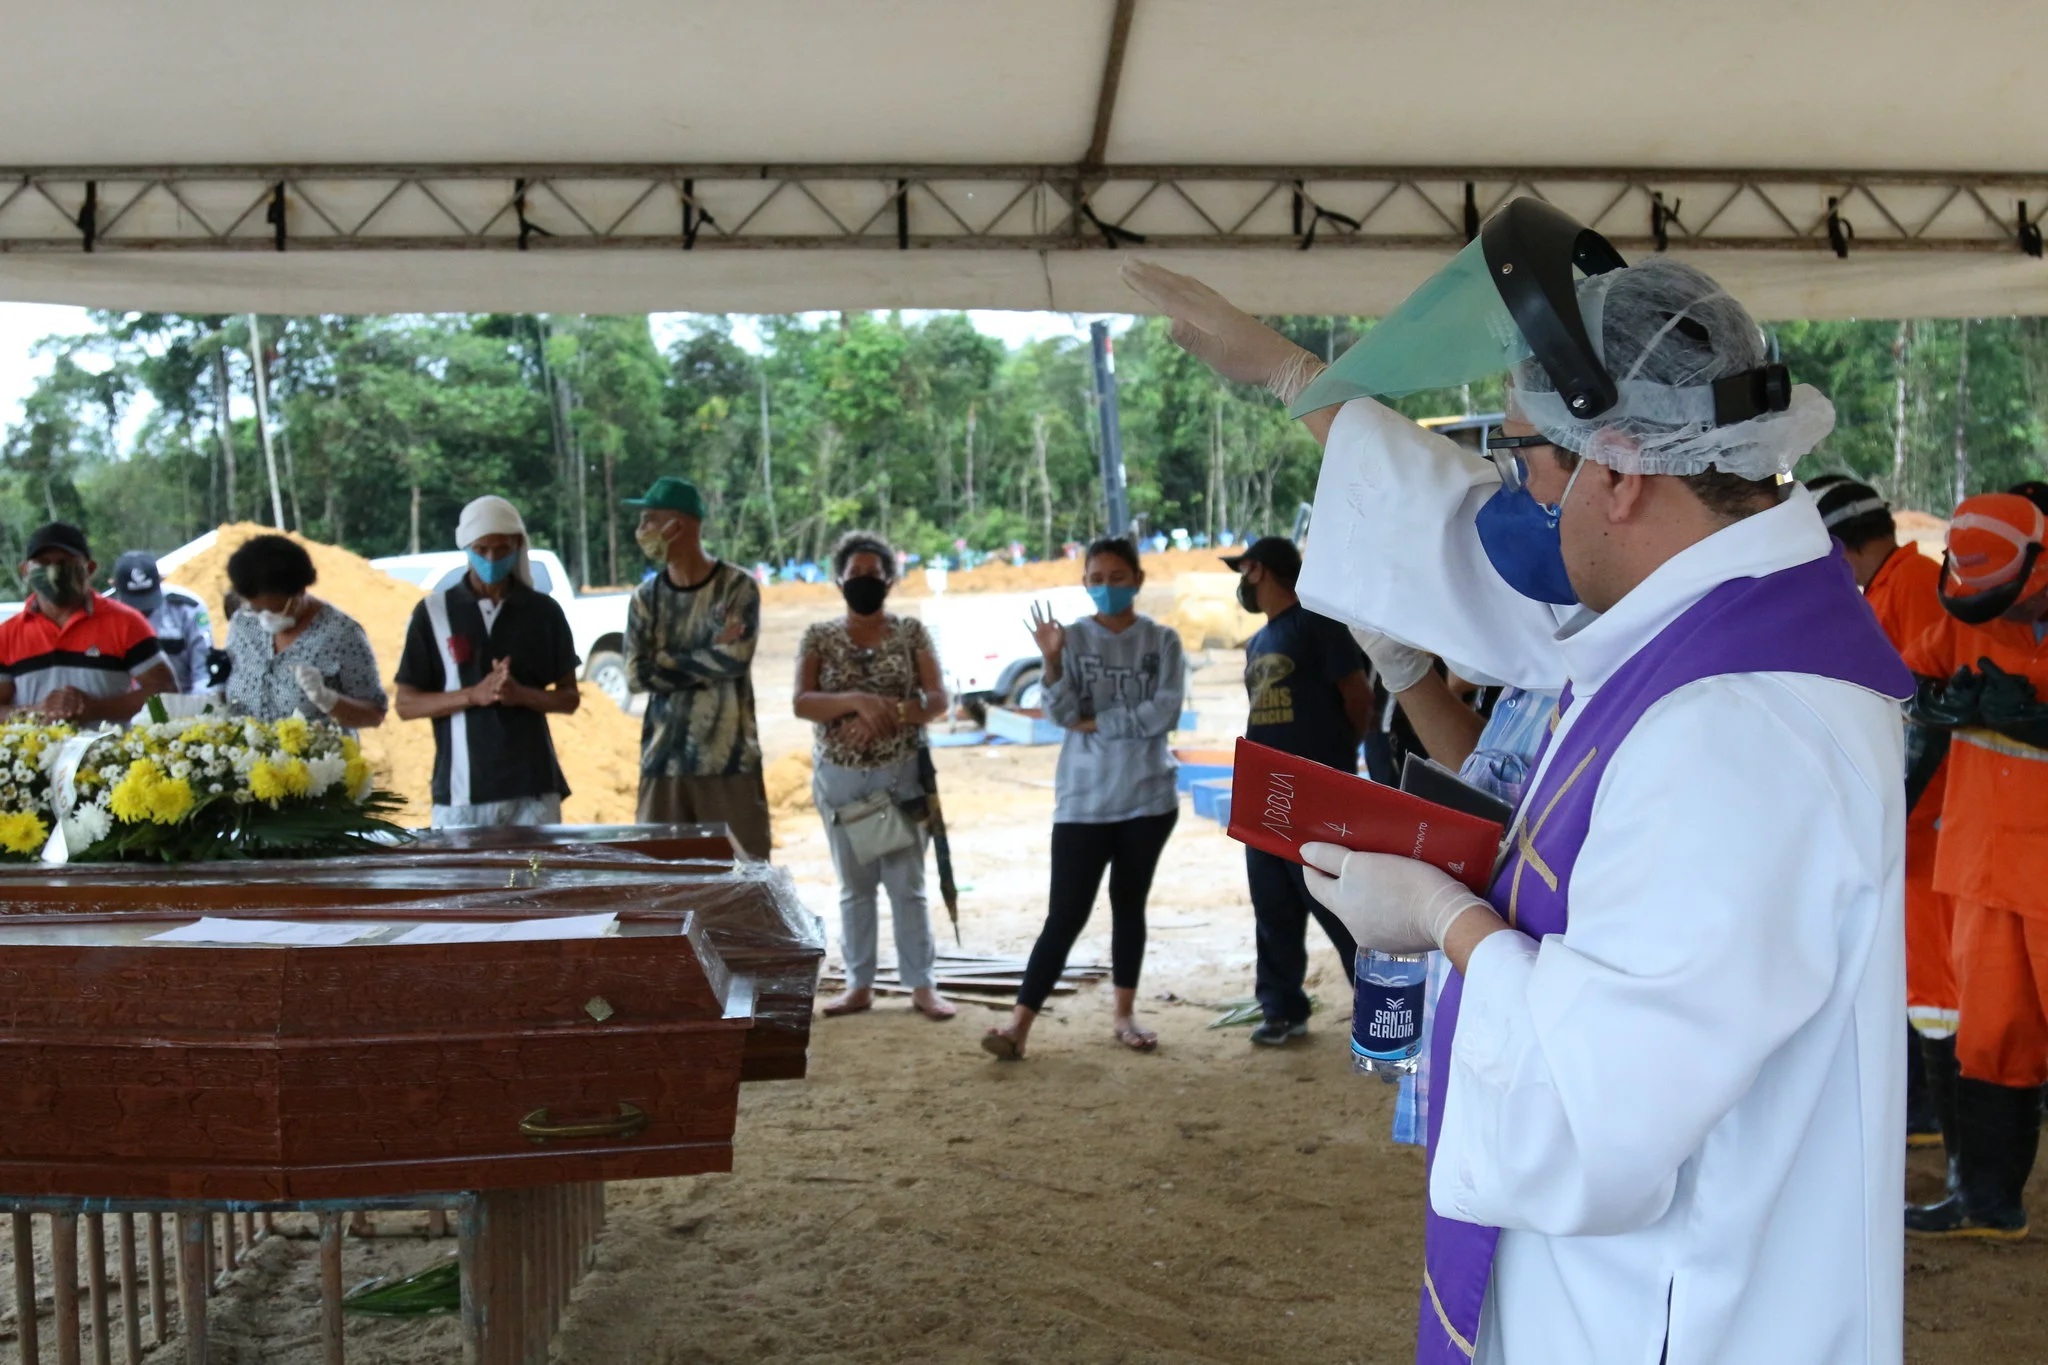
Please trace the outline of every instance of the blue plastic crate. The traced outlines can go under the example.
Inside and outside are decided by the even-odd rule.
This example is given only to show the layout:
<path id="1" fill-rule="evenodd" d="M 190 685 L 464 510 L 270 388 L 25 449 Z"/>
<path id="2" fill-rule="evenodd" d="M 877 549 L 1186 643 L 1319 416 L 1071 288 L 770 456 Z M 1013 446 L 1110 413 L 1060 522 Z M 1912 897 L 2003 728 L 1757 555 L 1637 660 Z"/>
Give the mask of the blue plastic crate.
<path id="1" fill-rule="evenodd" d="M 1179 764 L 1176 780 L 1177 792 L 1188 793 L 1195 782 L 1216 778 L 1229 778 L 1233 770 L 1230 751 L 1175 748 L 1173 752 Z"/>
<path id="2" fill-rule="evenodd" d="M 1198 728 L 1198 714 L 1193 710 L 1184 708 L 1179 715 L 1176 729 L 1182 731 L 1192 731 Z"/>
<path id="3" fill-rule="evenodd" d="M 1227 805 L 1233 780 L 1228 777 L 1204 779 L 1194 782 L 1190 788 L 1194 813 L 1199 817 L 1217 819 L 1216 811 L 1219 803 Z"/>
<path id="4" fill-rule="evenodd" d="M 985 727 L 988 733 L 1014 743 L 1028 745 L 1050 745 L 1060 743 L 1064 733 L 1061 727 L 1047 719 L 1041 713 L 991 706 L 986 712 Z"/>

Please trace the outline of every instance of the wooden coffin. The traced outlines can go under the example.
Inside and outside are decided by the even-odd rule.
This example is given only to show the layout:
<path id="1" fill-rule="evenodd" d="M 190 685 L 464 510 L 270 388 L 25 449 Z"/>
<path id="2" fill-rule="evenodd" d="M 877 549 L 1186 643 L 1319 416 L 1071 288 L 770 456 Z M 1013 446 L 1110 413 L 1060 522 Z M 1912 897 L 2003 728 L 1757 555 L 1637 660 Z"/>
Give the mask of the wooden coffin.
<path id="1" fill-rule="evenodd" d="M 620 936 L 577 940 L 305 948 L 170 946 L 141 941 L 190 917 L 158 911 L 0 920 L 0 1183 L 8 1194 L 146 1198 L 320 1199 L 667 1176 L 729 1169 L 743 1048 L 751 1023 L 750 982 L 729 972 L 690 915 L 622 918 Z M 293 919 L 354 918 L 307 910 Z M 411 923 L 385 907 L 379 922 Z"/>
<path id="2" fill-rule="evenodd" d="M 47 868 L 20 864 L 0 868 L 0 916 L 178 910 L 212 914 L 279 914 L 408 904 L 421 916 L 590 912 L 656 892 L 681 894 L 714 949 L 732 970 L 754 980 L 756 1027 L 747 1038 L 744 1080 L 798 1079 L 804 1075 L 818 971 L 824 956 L 822 924 L 800 905 L 784 874 L 755 863 L 732 869 L 716 862 L 671 860 L 643 849 L 697 848 L 696 826 L 587 827 L 593 833 L 629 832 L 645 839 L 572 838 L 505 848 L 449 849 L 431 841 L 347 859 Z M 522 831 L 446 831 L 450 834 L 577 834 L 586 827 L 558 826 Z"/>

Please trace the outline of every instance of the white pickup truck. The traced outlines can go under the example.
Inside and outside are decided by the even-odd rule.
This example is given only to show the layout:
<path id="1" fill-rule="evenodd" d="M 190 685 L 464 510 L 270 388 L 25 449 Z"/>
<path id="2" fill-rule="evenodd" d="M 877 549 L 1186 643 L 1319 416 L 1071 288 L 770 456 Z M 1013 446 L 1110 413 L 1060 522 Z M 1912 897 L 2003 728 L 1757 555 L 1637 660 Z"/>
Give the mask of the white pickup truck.
<path id="1" fill-rule="evenodd" d="M 583 661 L 581 677 L 595 684 L 624 711 L 631 701 L 624 654 L 630 590 L 577 595 L 571 588 L 569 576 L 553 551 L 535 549 L 528 552 L 536 589 L 554 598 L 562 606 L 571 629 L 576 651 Z M 468 571 L 467 557 L 462 551 L 443 551 L 380 558 L 370 561 L 372 566 L 430 592 L 450 587 Z"/>
<path id="2" fill-rule="evenodd" d="M 980 722 L 990 704 L 1026 709 L 1038 707 L 1042 662 L 1027 623 L 1033 602 L 1049 607 L 1055 619 L 1064 624 L 1094 614 L 1095 607 L 1083 586 L 1070 585 L 1032 592 L 943 594 L 921 600 L 919 607 L 921 619 L 932 636 L 945 683 L 951 696 Z"/>

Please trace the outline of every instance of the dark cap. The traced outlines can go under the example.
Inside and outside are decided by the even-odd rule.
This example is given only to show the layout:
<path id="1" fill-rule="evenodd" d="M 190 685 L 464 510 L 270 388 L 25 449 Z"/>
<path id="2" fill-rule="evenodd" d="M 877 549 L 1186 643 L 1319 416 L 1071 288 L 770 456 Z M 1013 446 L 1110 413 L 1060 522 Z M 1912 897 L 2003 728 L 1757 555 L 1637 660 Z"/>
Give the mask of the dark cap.
<path id="1" fill-rule="evenodd" d="M 163 603 L 162 578 L 154 556 L 144 551 L 128 551 L 121 554 L 115 563 L 111 585 L 116 598 L 125 604 L 147 615 L 158 609 Z"/>
<path id="2" fill-rule="evenodd" d="M 1292 588 L 1298 579 L 1302 564 L 1300 553 L 1290 539 L 1278 536 L 1267 536 L 1254 542 L 1238 555 L 1220 557 L 1223 563 L 1235 572 L 1248 562 L 1263 565 L 1273 572 L 1287 587 Z"/>
<path id="3" fill-rule="evenodd" d="M 63 550 L 87 559 L 92 558 L 85 533 L 77 526 L 60 522 L 52 522 L 36 529 L 29 537 L 24 559 L 32 559 L 38 554 L 51 549 Z"/>

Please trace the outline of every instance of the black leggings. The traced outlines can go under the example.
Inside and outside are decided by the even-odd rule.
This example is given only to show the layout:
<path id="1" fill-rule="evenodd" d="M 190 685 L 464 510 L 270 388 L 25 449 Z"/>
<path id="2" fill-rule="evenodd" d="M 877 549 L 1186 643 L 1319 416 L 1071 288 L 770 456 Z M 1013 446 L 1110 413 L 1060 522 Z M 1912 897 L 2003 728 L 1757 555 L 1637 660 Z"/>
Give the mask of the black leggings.
<path id="1" fill-rule="evenodd" d="M 1054 823 L 1048 917 L 1031 953 L 1017 1002 L 1033 1011 L 1040 1010 L 1066 965 L 1072 947 L 1089 920 L 1105 868 L 1109 870 L 1109 895 L 1112 917 L 1112 981 L 1117 988 L 1136 988 L 1146 940 L 1145 908 L 1156 865 L 1178 818 L 1178 809 L 1163 814 L 1107 823 Z"/>

